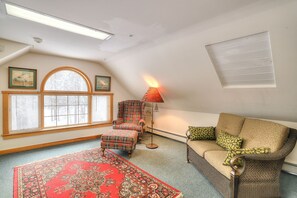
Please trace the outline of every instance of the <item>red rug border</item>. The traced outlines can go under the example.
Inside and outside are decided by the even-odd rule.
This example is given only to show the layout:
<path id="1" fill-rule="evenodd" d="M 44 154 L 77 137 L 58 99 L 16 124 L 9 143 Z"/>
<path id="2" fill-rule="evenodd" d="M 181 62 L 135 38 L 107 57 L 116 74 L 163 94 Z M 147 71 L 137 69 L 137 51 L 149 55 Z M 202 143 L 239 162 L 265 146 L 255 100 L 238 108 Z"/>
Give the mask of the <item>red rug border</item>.
<path id="1" fill-rule="evenodd" d="M 39 160 L 21 165 L 16 166 L 14 167 L 13 186 L 13 197 L 17 197 L 18 193 L 18 189 L 17 182 L 14 182 L 18 180 L 18 169 L 24 166 L 39 162 L 43 162 L 44 161 L 53 159 L 70 155 L 77 154 L 88 151 L 96 150 L 97 149 L 102 149 L 99 147 L 95 147 L 97 148 L 93 148 L 80 151 L 72 153 L 56 156 L 50 158 Z M 181 197 L 183 197 L 182 192 L 169 184 L 168 184 L 156 177 L 139 167 L 134 164 L 127 159 L 121 156 L 115 152 L 110 150 L 111 149 L 106 149 L 105 151 L 109 152 L 115 155 L 119 158 L 135 168 L 140 170 L 142 171 L 149 176 L 153 177 L 155 179 L 164 185 L 171 188 L 173 190 L 178 193 L 178 192 L 180 193 L 176 195 L 176 198 Z M 101 156 L 102 158 L 102 155 Z"/>
<path id="2" fill-rule="evenodd" d="M 125 161 L 134 167 L 141 170 L 142 171 L 148 175 L 154 177 L 154 179 L 155 179 L 165 185 L 171 188 L 177 192 L 180 192 L 181 195 L 182 192 L 181 191 L 168 184 L 157 178 L 151 174 L 139 167 L 135 165 L 131 162 L 121 156 L 114 152 L 108 149 L 104 150 L 106 151 L 107 150 L 112 153 L 116 155 L 124 161 Z"/>
<path id="3" fill-rule="evenodd" d="M 16 180 L 17 182 L 18 180 L 18 171 L 17 167 L 14 167 L 14 171 L 13 182 L 13 197 L 17 197 L 18 195 L 18 188 Z"/>

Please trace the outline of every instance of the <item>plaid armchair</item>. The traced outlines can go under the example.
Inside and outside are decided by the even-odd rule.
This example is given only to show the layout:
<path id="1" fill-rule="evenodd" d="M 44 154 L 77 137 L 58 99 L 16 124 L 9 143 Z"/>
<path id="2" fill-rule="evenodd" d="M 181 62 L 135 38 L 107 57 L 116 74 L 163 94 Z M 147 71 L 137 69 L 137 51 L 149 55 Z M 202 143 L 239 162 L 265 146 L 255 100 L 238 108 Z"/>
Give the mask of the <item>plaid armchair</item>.
<path id="1" fill-rule="evenodd" d="M 113 129 L 130 130 L 134 130 L 138 131 L 139 138 L 141 139 L 142 135 L 143 135 L 145 122 L 144 119 L 144 113 L 145 103 L 141 101 L 137 100 L 127 100 L 118 103 L 118 113 L 117 120 L 113 120 Z"/>

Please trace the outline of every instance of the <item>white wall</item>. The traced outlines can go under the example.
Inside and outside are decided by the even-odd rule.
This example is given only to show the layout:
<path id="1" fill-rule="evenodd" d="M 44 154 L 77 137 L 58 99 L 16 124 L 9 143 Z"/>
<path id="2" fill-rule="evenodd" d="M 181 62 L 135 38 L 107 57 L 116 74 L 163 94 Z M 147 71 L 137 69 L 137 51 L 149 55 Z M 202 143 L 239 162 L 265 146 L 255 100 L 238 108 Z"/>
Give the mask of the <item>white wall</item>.
<path id="1" fill-rule="evenodd" d="M 80 60 L 61 57 L 34 53 L 28 53 L 15 59 L 0 66 L 0 91 L 8 90 L 8 66 L 30 68 L 37 69 L 37 84 L 38 82 L 37 90 L 40 91 L 40 85 L 45 75 L 52 70 L 58 67 L 65 66 L 71 66 L 79 69 L 87 75 L 91 81 L 94 88 L 95 75 L 107 75 L 112 77 L 111 84 L 111 92 L 114 93 L 114 119 L 117 115 L 117 103 L 122 100 L 131 99 L 132 96 L 127 91 L 122 85 L 118 83 L 116 79 L 103 67 L 97 63 Z M 103 128 L 89 129 L 67 132 L 56 133 L 29 137 L 4 140 L 0 137 L 0 150 L 3 150 L 32 145 L 64 140 L 101 134 L 111 127 L 105 127 Z M 1 93 L 0 102 L 0 113 L 1 117 L 0 122 L 0 131 L 2 132 L 3 125 L 2 122 L 2 95 Z"/>
<path id="2" fill-rule="evenodd" d="M 243 113 L 246 115 L 254 117 L 264 117 L 269 119 L 282 120 L 297 122 L 297 118 L 296 114 L 297 110 L 296 100 L 297 96 L 297 89 L 294 87 L 297 83 L 296 73 L 297 53 L 297 28 L 296 24 L 297 12 L 297 1 L 287 0 L 281 1 L 269 1 L 272 3 L 264 6 L 259 5 L 248 7 L 185 29 L 166 37 L 123 53 L 108 60 L 107 63 L 112 73 L 122 80 L 129 89 L 133 91 L 136 97 L 142 97 L 149 85 L 145 82 L 145 76 L 151 76 L 159 82 L 161 93 L 165 99 L 164 107 L 170 109 L 176 109 L 185 111 L 204 112 L 213 113 L 217 114 L 221 112 Z M 276 88 L 236 88 L 232 89 L 222 88 L 219 80 L 205 48 L 205 45 L 219 42 L 241 37 L 265 31 L 269 31 L 271 39 L 272 52 L 276 78 Z M 128 79 L 124 78 L 129 75 Z"/>
<path id="3" fill-rule="evenodd" d="M 184 136 L 189 126 L 216 126 L 219 118 L 219 114 L 214 114 L 194 112 L 175 110 L 165 109 L 161 108 L 158 112 L 154 113 L 154 128 L 164 131 L 170 132 L 175 134 Z M 297 165 L 297 145 L 290 155 L 286 158 L 286 162 L 292 163 Z M 269 120 L 271 121 L 279 123 L 289 127 L 297 129 L 297 122 L 291 122 L 275 120 Z M 173 138 L 184 141 L 184 138 L 177 138 L 171 135 L 167 135 L 161 132 L 161 133 L 156 130 L 155 133 Z M 245 116 L 244 113 L 240 115 Z M 264 119 L 263 117 L 259 119 Z"/>

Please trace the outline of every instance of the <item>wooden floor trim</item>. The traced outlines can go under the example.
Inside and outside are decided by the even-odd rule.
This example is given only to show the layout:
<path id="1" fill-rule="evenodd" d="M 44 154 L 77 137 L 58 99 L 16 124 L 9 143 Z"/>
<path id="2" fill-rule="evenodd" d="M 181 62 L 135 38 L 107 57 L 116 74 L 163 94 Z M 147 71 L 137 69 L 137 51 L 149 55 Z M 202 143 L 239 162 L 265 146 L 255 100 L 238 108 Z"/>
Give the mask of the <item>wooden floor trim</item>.
<path id="1" fill-rule="evenodd" d="M 101 137 L 101 135 L 94 135 L 96 136 L 91 136 L 78 138 L 66 140 L 59 141 L 46 143 L 33 145 L 23 147 L 15 148 L 11 149 L 3 150 L 0 151 L 0 155 L 8 154 L 13 153 L 19 152 L 36 149 L 43 148 L 47 147 L 60 145 L 65 144 L 77 142 L 84 141 L 88 140 L 97 139 Z M 99 146 L 99 143 L 98 144 Z"/>

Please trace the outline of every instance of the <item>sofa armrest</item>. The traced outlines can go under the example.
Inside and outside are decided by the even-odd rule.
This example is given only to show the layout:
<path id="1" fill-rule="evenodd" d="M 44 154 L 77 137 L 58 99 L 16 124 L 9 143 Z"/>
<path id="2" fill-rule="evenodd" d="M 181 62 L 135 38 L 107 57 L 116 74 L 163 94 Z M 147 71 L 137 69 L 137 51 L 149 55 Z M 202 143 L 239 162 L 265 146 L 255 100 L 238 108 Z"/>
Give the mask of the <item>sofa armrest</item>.
<path id="1" fill-rule="evenodd" d="M 188 129 L 186 132 L 186 141 L 187 143 L 190 139 L 190 131 Z"/>
<path id="2" fill-rule="evenodd" d="M 294 149 L 296 142 L 297 136 L 297 132 L 295 129 L 291 129 L 289 136 L 287 140 L 281 149 L 273 153 L 265 154 L 261 155 L 253 154 L 248 154 L 238 155 L 233 157 L 230 162 L 230 165 L 232 169 L 233 174 L 238 176 L 242 174 L 246 168 L 246 166 L 252 165 L 254 163 L 261 163 L 266 163 L 270 161 L 277 161 L 282 160 Z M 238 167 L 235 162 L 241 158 L 242 159 L 243 165 L 242 167 Z"/>

